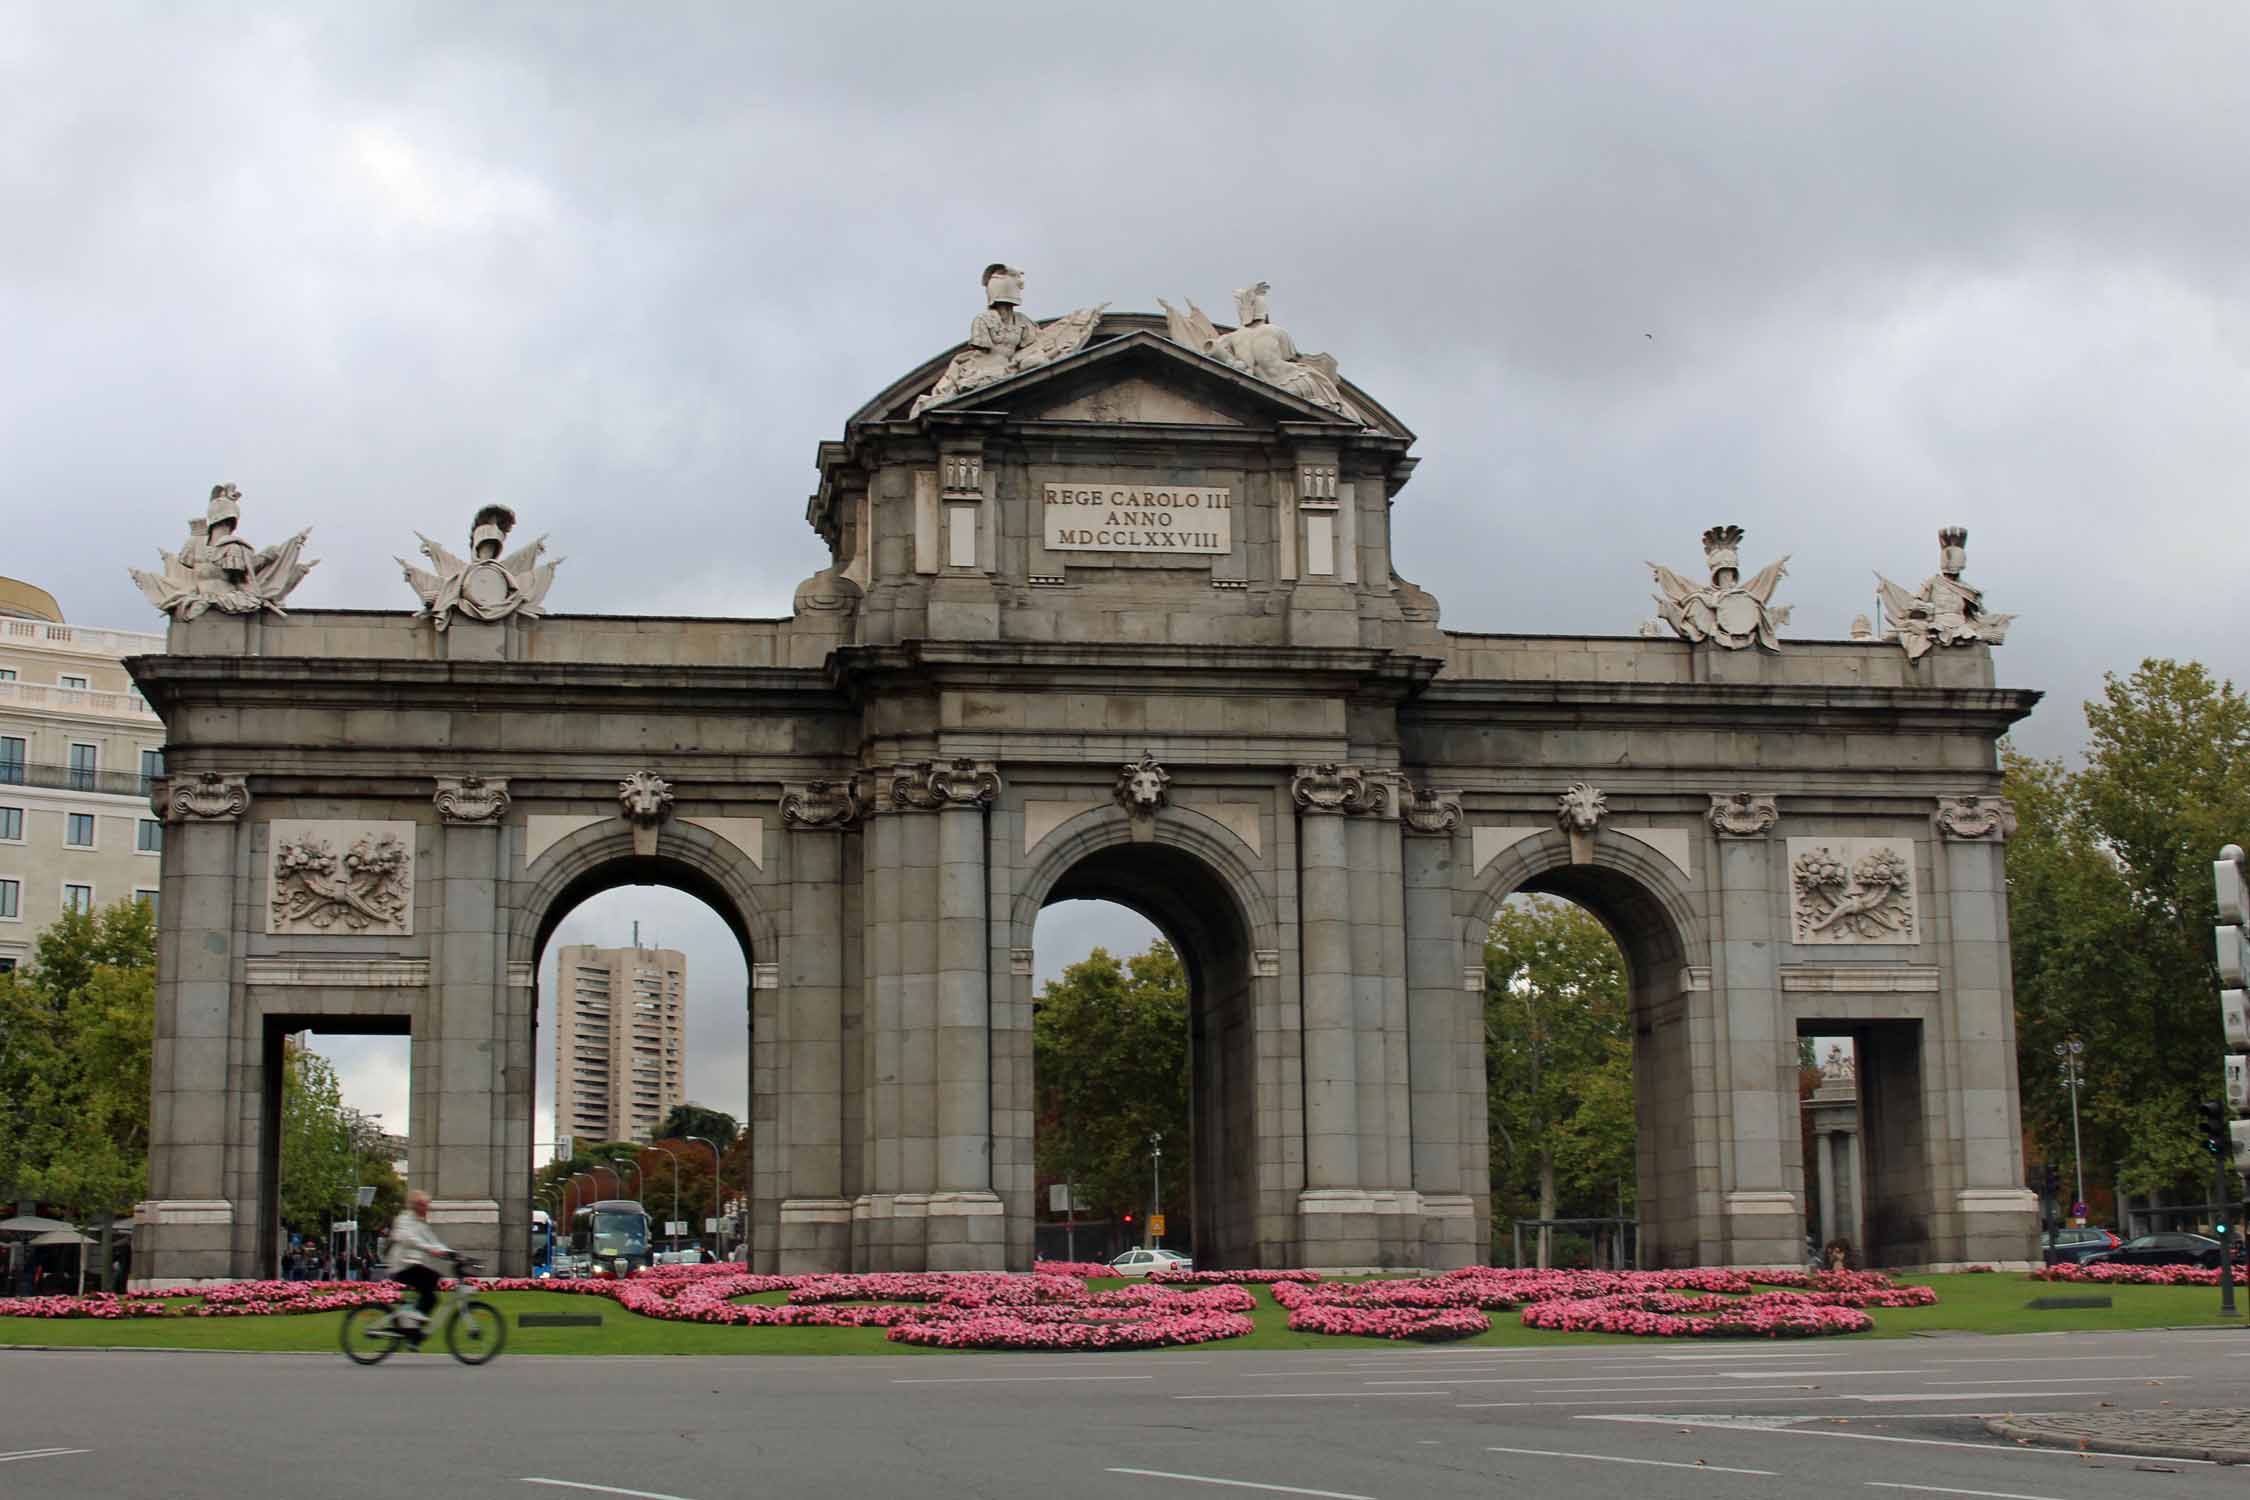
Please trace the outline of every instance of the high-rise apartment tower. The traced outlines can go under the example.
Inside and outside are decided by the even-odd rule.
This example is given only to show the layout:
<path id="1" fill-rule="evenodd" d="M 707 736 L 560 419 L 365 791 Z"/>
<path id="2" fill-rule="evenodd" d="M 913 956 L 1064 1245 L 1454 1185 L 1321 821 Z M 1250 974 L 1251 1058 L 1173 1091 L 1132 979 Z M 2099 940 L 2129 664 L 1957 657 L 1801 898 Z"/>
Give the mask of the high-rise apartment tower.
<path id="1" fill-rule="evenodd" d="M 685 954 L 671 949 L 568 945 L 558 955 L 556 1134 L 583 1140 L 652 1140 L 661 1121 L 683 1099 Z"/>

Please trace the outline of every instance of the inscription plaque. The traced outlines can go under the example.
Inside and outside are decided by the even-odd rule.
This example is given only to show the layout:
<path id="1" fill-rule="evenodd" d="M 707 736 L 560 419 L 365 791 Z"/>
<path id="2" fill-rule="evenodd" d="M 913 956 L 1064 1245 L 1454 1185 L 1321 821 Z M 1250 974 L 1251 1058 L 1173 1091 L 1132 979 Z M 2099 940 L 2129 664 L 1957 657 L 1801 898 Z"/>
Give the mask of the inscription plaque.
<path id="1" fill-rule="evenodd" d="M 1044 545 L 1053 551 L 1218 555 L 1231 551 L 1231 503 L 1228 489 L 1208 487 L 1046 483 L 1043 489 Z"/>

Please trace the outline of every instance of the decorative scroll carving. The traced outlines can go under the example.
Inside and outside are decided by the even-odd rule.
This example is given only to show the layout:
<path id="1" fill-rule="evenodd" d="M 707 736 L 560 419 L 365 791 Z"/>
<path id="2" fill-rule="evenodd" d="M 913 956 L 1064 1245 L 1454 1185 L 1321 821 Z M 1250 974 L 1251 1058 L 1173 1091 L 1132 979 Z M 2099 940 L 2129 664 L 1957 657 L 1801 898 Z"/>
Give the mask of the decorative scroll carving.
<path id="1" fill-rule="evenodd" d="M 1918 592 L 1910 595 L 1877 572 L 1878 587 L 1886 638 L 1898 640 L 1910 661 L 1918 659 L 1934 647 L 1960 647 L 1977 643 L 2002 644 L 2015 615 L 1986 613 L 1981 590 L 1961 582 L 1966 560 L 1966 528 L 1948 527 L 1940 530 L 1940 572 L 1926 579 Z"/>
<path id="2" fill-rule="evenodd" d="M 1290 788 L 1296 806 L 1307 813 L 1380 814 L 1387 810 L 1392 799 L 1386 774 L 1366 771 L 1357 765 L 1323 763 L 1298 769 Z"/>
<path id="3" fill-rule="evenodd" d="M 965 757 L 943 762 L 928 761 L 898 768 L 892 783 L 891 801 L 900 809 L 932 810 L 948 806 L 987 806 L 997 798 L 1001 783 L 996 768 Z"/>
<path id="4" fill-rule="evenodd" d="M 251 799 L 245 778 L 204 771 L 189 779 L 171 779 L 156 783 L 150 799 L 151 808 L 158 818 L 167 822 L 204 821 L 230 821 L 238 819 L 247 811 Z"/>
<path id="5" fill-rule="evenodd" d="M 1660 617 L 1681 637 L 1692 642 L 1708 642 L 1730 650 L 1757 646 L 1776 652 L 1779 648 L 1777 629 L 1788 621 L 1790 606 L 1772 607 L 1771 596 L 1786 572 L 1787 556 L 1765 568 L 1746 584 L 1740 581 L 1739 545 L 1745 533 L 1739 525 L 1709 527 L 1701 536 L 1711 580 L 1708 586 L 1700 586 L 1662 566 L 1648 563 L 1663 595 L 1656 600 Z"/>
<path id="6" fill-rule="evenodd" d="M 1155 759 L 1152 751 L 1145 751 L 1139 761 L 1126 763 L 1121 767 L 1114 792 L 1117 802 L 1134 817 L 1151 817 L 1169 803 L 1168 787 L 1172 777 Z"/>
<path id="7" fill-rule="evenodd" d="M 472 523 L 470 559 L 460 559 L 420 532 L 421 551 L 439 570 L 435 575 L 398 559 L 407 581 L 424 602 L 420 618 L 430 619 L 437 631 L 445 631 L 455 614 L 481 621 L 495 621 L 514 615 L 533 620 L 543 614 L 542 604 L 562 559 L 542 565 L 538 560 L 545 549 L 545 537 L 503 558 L 499 552 L 517 519 L 508 507 L 488 504 L 477 512 Z"/>
<path id="8" fill-rule="evenodd" d="M 1935 818 L 1940 832 L 1948 838 L 1959 840 L 2006 839 L 2014 835 L 2016 820 L 2012 802 L 2005 798 L 1968 794 L 1939 798 Z"/>
<path id="9" fill-rule="evenodd" d="M 981 275 L 988 307 L 972 321 L 967 347 L 956 355 L 931 391 L 915 400 L 909 415 L 918 417 L 926 408 L 1072 354 L 1083 346 L 1107 304 L 1083 309 L 1043 326 L 1019 312 L 1026 274 L 1018 269 L 994 262 Z"/>
<path id="10" fill-rule="evenodd" d="M 405 935 L 411 933 L 412 824 L 278 823 L 272 825 L 269 934 L 336 932 L 379 935 Z"/>
<path id="11" fill-rule="evenodd" d="M 785 789 L 781 804 L 784 827 L 808 830 L 846 829 L 855 825 L 862 815 L 863 806 L 855 777 L 841 780 L 816 779 L 802 786 Z"/>
<path id="12" fill-rule="evenodd" d="M 223 483 L 212 487 L 205 519 L 189 521 L 189 537 L 178 554 L 159 548 L 163 569 L 159 574 L 128 568 L 136 584 L 155 607 L 175 619 L 192 620 L 212 609 L 234 614 L 285 613 L 280 604 L 317 563 L 297 561 L 310 528 L 277 545 L 259 551 L 235 534 L 240 520 L 240 492 L 235 486 Z"/>
<path id="13" fill-rule="evenodd" d="M 1892 839 L 1793 840 L 1789 840 L 1792 892 L 1792 925 L 1796 941 L 1803 944 L 1910 943 L 1917 940 L 1912 847 L 1908 841 Z"/>
<path id="14" fill-rule="evenodd" d="M 656 853 L 659 827 L 671 814 L 675 802 L 671 784 L 652 772 L 640 771 L 621 779 L 617 786 L 621 815 L 632 826 L 635 854 L 646 856 Z"/>
<path id="15" fill-rule="evenodd" d="M 506 778 L 488 778 L 473 775 L 459 778 L 438 777 L 433 800 L 441 819 L 448 824 L 497 824 L 505 814 L 511 802 Z"/>
<path id="16" fill-rule="evenodd" d="M 1463 823 L 1464 813 L 1459 789 L 1418 788 L 1402 776 L 1398 784 L 1399 814 L 1405 833 L 1421 835 L 1452 835 Z"/>
<path id="17" fill-rule="evenodd" d="M 1588 782 L 1572 783 L 1558 798 L 1557 823 L 1564 831 L 1575 834 L 1592 834 L 1607 812 L 1605 794 Z"/>
<path id="18" fill-rule="evenodd" d="M 1709 824 L 1718 835 L 1742 838 L 1756 837 L 1770 829 L 1778 822 L 1778 808 L 1776 795 L 1736 792 L 1726 794 L 1710 793 Z"/>
<path id="19" fill-rule="evenodd" d="M 1270 283 L 1259 281 L 1234 293 L 1240 327 L 1223 335 L 1190 298 L 1185 314 L 1158 298 L 1167 315 L 1167 334 L 1172 340 L 1355 422 L 1362 419 L 1340 390 L 1338 364 L 1332 355 L 1300 352 L 1289 332 L 1270 321 L 1268 306 Z"/>

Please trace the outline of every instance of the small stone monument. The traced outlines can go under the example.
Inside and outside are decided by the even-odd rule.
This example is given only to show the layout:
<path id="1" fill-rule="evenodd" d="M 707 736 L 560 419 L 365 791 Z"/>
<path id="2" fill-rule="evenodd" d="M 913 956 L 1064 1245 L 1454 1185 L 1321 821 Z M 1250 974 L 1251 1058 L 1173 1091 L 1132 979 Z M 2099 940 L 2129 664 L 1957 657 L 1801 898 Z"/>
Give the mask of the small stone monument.
<path id="1" fill-rule="evenodd" d="M 1940 570 L 1911 595 L 1879 573 L 1877 577 L 1886 638 L 1898 640 L 1910 661 L 1917 660 L 1935 647 L 1960 647 L 1978 643 L 2001 644 L 2015 615 L 1986 613 L 1981 590 L 1960 581 L 1965 568 L 1967 530 L 1959 526 L 1940 529 Z"/>

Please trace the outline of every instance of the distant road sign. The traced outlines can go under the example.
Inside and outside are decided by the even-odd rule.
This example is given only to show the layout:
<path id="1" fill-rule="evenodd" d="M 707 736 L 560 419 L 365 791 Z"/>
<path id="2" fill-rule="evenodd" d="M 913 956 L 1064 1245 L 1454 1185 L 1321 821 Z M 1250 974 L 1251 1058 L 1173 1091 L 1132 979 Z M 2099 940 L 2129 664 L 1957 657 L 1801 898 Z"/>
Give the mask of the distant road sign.
<path id="1" fill-rule="evenodd" d="M 1162 1236 L 1165 1232 L 1166 1216 L 1159 1214 L 1150 1215 L 1149 1224 L 1151 1233 L 1156 1236 Z"/>
<path id="2" fill-rule="evenodd" d="M 2078 1218 L 2087 1217 L 2088 1209 L 2086 1202 L 2080 1201 L 2073 1203 L 2071 1210 L 2072 1216 Z"/>
<path id="3" fill-rule="evenodd" d="M 686 1234 L 689 1228 L 688 1221 L 667 1221 L 664 1232 L 668 1236 L 676 1237 Z"/>
<path id="4" fill-rule="evenodd" d="M 704 1233 L 717 1233 L 721 1226 L 721 1219 L 717 1217 L 707 1217 L 704 1221 Z"/>

